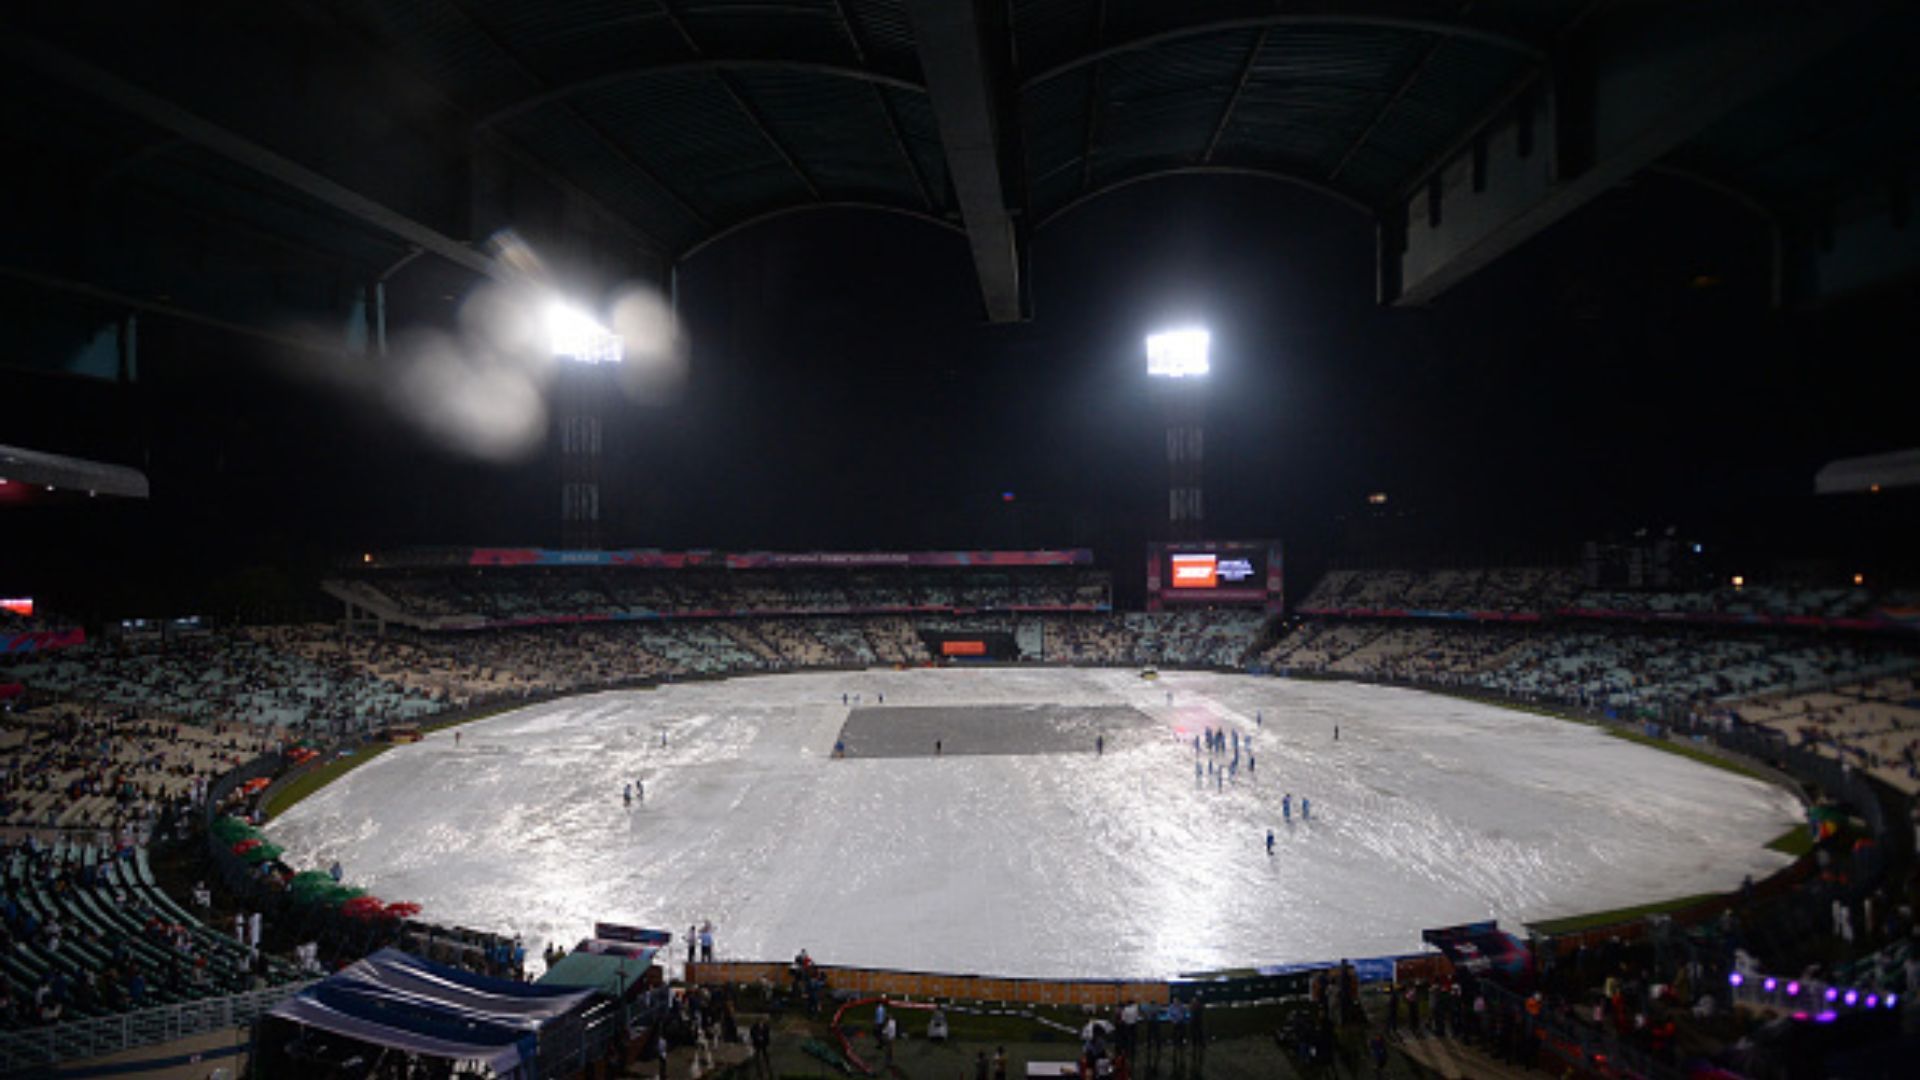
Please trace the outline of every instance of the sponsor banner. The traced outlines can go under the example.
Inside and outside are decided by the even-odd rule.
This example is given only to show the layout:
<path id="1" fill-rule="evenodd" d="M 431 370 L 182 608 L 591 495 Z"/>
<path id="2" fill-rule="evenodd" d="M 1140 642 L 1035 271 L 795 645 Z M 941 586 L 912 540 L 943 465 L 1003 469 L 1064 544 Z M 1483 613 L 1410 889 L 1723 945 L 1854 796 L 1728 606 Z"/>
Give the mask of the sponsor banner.
<path id="1" fill-rule="evenodd" d="M 1544 617 L 1541 613 L 1523 612 L 1474 611 L 1447 611 L 1428 609 L 1309 608 L 1298 609 L 1297 613 L 1303 615 L 1357 618 L 1412 619 L 1490 622 L 1515 622 L 1530 623 L 1542 621 Z"/>
<path id="2" fill-rule="evenodd" d="M 986 656 L 988 650 L 985 642 L 981 640 L 945 640 L 941 642 L 940 651 L 943 656 Z"/>
<path id="3" fill-rule="evenodd" d="M 884 568 L 1090 566 L 1094 560 L 1089 549 L 1010 551 L 851 552 L 778 553 L 772 552 L 735 553 L 726 556 L 726 565 L 733 569 L 848 568 Z"/>
<path id="4" fill-rule="evenodd" d="M 1556 613 L 1566 617 L 1600 620 L 1676 623 L 1682 624 L 1809 628 L 1876 631 L 1920 629 L 1919 613 L 1909 609 L 1881 609 L 1868 617 L 1832 617 L 1797 615 L 1771 615 L 1755 613 L 1643 611 L 1593 608 L 1565 608 Z"/>
<path id="5" fill-rule="evenodd" d="M 1354 969 L 1356 979 L 1361 983 L 1394 982 L 1398 966 L 1403 962 L 1433 954 L 1416 954 L 1408 956 L 1393 956 L 1351 959 L 1346 962 Z M 1256 973 L 1263 977 L 1276 977 L 1323 971 L 1337 971 L 1340 966 L 1339 962 L 1325 962 L 1270 965 L 1256 968 Z"/>
<path id="6" fill-rule="evenodd" d="M 743 569 L 932 567 L 1012 567 L 1091 566 L 1094 560 L 1090 549 L 1015 551 L 843 552 L 780 553 L 776 552 L 721 553 L 703 550 L 676 552 L 654 550 L 582 551 L 533 548 L 473 548 L 468 554 L 466 565 L 504 567 L 618 567 L 648 569 L 726 568 Z"/>
<path id="7" fill-rule="evenodd" d="M 666 947 L 672 943 L 673 933 L 667 930 L 636 927 L 620 924 L 596 922 L 594 926 L 594 938 L 606 941 L 613 941 L 653 947 Z"/>
<path id="8" fill-rule="evenodd" d="M 75 627 L 59 630 L 18 633 L 0 636 L 0 654 L 17 654 L 44 651 L 80 646 L 86 644 L 86 635 L 82 628 Z"/>
<path id="9" fill-rule="evenodd" d="M 527 617 L 498 620 L 477 619 L 435 622 L 435 629 L 465 631 L 592 623 L 660 621 L 695 619 L 836 615 L 873 615 L 928 614 L 964 615 L 1003 612 L 1034 613 L 1094 613 L 1112 611 L 1111 604 L 1066 604 L 1062 605 L 1011 605 L 981 608 L 944 605 L 894 605 L 788 608 L 716 609 L 684 609 L 670 612 L 632 611 Z"/>
<path id="10" fill-rule="evenodd" d="M 1513 976 L 1525 975 L 1530 965 L 1530 956 L 1526 945 L 1511 935 L 1500 930 L 1494 920 L 1421 931 L 1423 941 L 1439 949 L 1457 970 L 1479 975 L 1497 972 Z"/>
<path id="11" fill-rule="evenodd" d="M 721 556 L 709 551 L 666 552 L 655 550 L 587 551 L 526 548 L 477 548 L 469 553 L 467 564 L 473 566 L 520 567 L 617 567 L 648 569 L 685 569 L 722 565 Z"/>
<path id="12" fill-rule="evenodd" d="M 1267 600 L 1268 595 L 1263 589 L 1238 589 L 1214 588 L 1207 591 L 1186 592 L 1170 591 L 1163 593 L 1159 599 L 1168 604 L 1194 602 L 1211 604 L 1226 603 L 1261 603 Z"/>

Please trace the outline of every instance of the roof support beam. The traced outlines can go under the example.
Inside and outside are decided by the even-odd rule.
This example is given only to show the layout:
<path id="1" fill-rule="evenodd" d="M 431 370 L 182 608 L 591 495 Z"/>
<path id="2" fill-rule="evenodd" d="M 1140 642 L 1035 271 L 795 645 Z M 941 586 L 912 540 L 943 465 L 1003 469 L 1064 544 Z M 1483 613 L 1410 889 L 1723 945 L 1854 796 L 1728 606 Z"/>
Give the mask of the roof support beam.
<path id="1" fill-rule="evenodd" d="M 791 72 L 857 80 L 916 94 L 925 94 L 925 87 L 911 81 L 857 68 L 815 62 L 740 58 L 712 58 L 689 60 L 627 68 L 572 82 L 551 84 L 549 88 L 504 106 L 475 120 L 476 128 L 492 127 L 543 107 L 577 95 L 634 81 L 692 73 L 766 71 Z"/>
<path id="2" fill-rule="evenodd" d="M 1263 27 L 1257 35 L 1244 60 L 1234 86 L 1220 114 L 1200 160 L 1201 165 L 1210 165 L 1220 142 L 1229 126 L 1238 103 L 1256 68 L 1259 57 L 1267 42 L 1272 29 Z"/>
<path id="3" fill-rule="evenodd" d="M 1095 62 L 1089 75 L 1084 104 L 1083 147 L 1080 157 L 1081 185 L 1082 192 L 1092 189 L 1093 158 L 1101 117 L 1101 66 Z M 1104 34 L 1106 15 L 1106 0 L 1097 0 L 1091 38 L 1092 47 L 1097 51 Z"/>
<path id="4" fill-rule="evenodd" d="M 774 134 L 762 115 L 746 98 L 734 81 L 724 70 L 716 71 L 716 79 L 730 100 L 764 141 L 802 183 L 811 198 L 817 200 L 821 198 L 818 186 L 786 145 Z M 684 44 L 695 58 L 704 58 L 704 50 L 694 38 L 670 0 L 659 0 L 661 9 Z"/>
<path id="5" fill-rule="evenodd" d="M 1192 176 L 1220 176 L 1256 179 L 1288 184 L 1310 191 L 1335 201 L 1357 214 L 1372 216 L 1373 208 L 1350 195 L 1327 186 L 1318 179 L 1269 167 L 1249 167 L 1214 165 L 1194 165 L 1158 168 L 1107 182 L 1076 197 L 1052 211 L 1035 223 L 1034 230 L 1044 229 L 1074 211 L 1109 194 L 1141 184 L 1169 177 Z"/>
<path id="6" fill-rule="evenodd" d="M 1356 154 L 1374 134 L 1384 120 L 1406 95 L 1434 58 L 1443 39 L 1437 38 L 1425 46 L 1420 57 L 1398 84 L 1392 94 L 1385 100 L 1369 122 L 1354 138 L 1329 172 L 1327 182 L 1332 184 L 1337 182 L 1341 174 Z"/>
<path id="7" fill-rule="evenodd" d="M 1404 31 L 1472 42 L 1518 54 L 1536 63 L 1545 60 L 1545 52 L 1538 44 L 1512 35 L 1465 22 L 1414 18 L 1391 14 L 1369 13 L 1367 5 L 1347 0 L 1315 5 L 1325 11 L 1294 10 L 1281 14 L 1202 21 L 1109 44 L 1034 74 L 1022 82 L 1023 91 L 1083 67 L 1122 54 L 1196 37 L 1259 29 L 1269 30 L 1301 27 L 1372 28 Z M 1303 9 L 1310 5 L 1289 5 Z"/>
<path id="8" fill-rule="evenodd" d="M 1013 216 L 1008 210 L 1002 180 L 996 113 L 998 97 L 986 59 L 979 0 L 907 0 L 906 6 L 959 207 L 980 282 L 987 317 L 993 322 L 1014 322 L 1022 318 L 1021 263 Z"/>
<path id="9" fill-rule="evenodd" d="M 643 177 L 670 200 L 673 205 L 705 231 L 712 227 L 704 214 L 673 186 L 617 143 L 603 127 L 593 121 L 575 106 L 569 105 L 568 112 L 592 137 L 600 146 L 623 165 Z M 450 6 L 507 61 L 520 70 L 527 79 L 543 90 L 550 89 L 547 81 L 531 68 L 510 46 L 508 42 L 458 0 L 448 0 Z"/>
<path id="10" fill-rule="evenodd" d="M 929 212 L 936 211 L 936 205 L 930 188 L 921 169 L 907 146 L 892 105 L 879 84 L 870 83 L 875 101 L 882 113 L 892 142 L 915 185 L 924 205 Z M 859 35 L 847 13 L 841 0 L 832 0 L 834 13 L 858 65 L 864 68 L 867 63 L 866 52 Z"/>
<path id="11" fill-rule="evenodd" d="M 1765 6 L 1756 10 L 1706 7 L 1679 13 L 1616 5 L 1596 15 L 1559 58 L 1542 100 L 1466 136 L 1488 141 L 1490 155 L 1484 186 L 1463 184 L 1457 155 L 1416 178 L 1407 200 L 1386 209 L 1392 217 L 1405 216 L 1404 239 L 1382 247 L 1383 300 L 1408 306 L 1427 303 L 1663 156 L 1855 35 L 1865 32 L 1889 5 L 1867 3 L 1834 7 Z"/>
<path id="12" fill-rule="evenodd" d="M 410 244 L 479 273 L 499 276 L 505 272 L 492 258 L 466 244 L 348 188 L 315 171 L 104 70 L 42 42 L 19 35 L 0 35 L 0 53 L 10 64 L 31 69 L 43 77 L 99 99 L 142 120 Z"/>

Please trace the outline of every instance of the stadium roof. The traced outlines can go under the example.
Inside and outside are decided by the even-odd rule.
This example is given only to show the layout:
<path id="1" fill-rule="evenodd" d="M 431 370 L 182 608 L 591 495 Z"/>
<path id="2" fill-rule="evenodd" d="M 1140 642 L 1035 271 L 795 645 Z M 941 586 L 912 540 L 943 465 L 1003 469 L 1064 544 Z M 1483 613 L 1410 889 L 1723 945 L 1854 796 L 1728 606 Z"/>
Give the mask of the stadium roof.
<path id="1" fill-rule="evenodd" d="M 273 6 L 165 4 L 89 18 L 82 3 L 9 13 L 0 46 L 0 129 L 18 159 L 41 164 L 23 192 L 41 207 L 0 277 L 105 303 L 255 330 L 287 310 L 348 318 L 368 287 L 422 253 L 476 274 L 495 270 L 485 239 L 509 225 L 589 275 L 666 276 L 673 264 L 734 231 L 797 211 L 847 205 L 905 215 L 966 238 L 990 319 L 1019 319 L 1029 308 L 1024 255 L 1033 233 L 1104 194 L 1155 177 L 1201 173 L 1264 177 L 1316 191 L 1380 221 L 1383 301 L 1424 302 L 1616 183 L 1653 168 L 1694 178 L 1758 211 L 1773 230 L 1829 242 L 1828 208 L 1867 189 L 1904 215 L 1905 172 L 1919 129 L 1909 54 L 1919 16 L 1898 3 L 1703 5 L 1590 0 L 546 0 L 338 0 Z M 1837 278 L 1816 241 L 1793 278 L 1815 295 Z"/>

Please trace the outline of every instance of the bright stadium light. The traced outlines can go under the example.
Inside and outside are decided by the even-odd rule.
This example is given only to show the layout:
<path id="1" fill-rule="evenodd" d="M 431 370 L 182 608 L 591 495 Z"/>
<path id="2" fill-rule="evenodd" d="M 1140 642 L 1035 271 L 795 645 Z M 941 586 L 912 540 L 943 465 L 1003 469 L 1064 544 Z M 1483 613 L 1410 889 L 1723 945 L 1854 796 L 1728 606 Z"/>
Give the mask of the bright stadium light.
<path id="1" fill-rule="evenodd" d="M 552 354 L 558 358 L 587 364 L 620 363 L 623 358 L 622 339 L 602 325 L 590 314 L 581 308 L 556 299 L 548 302 L 543 312 L 544 320 Z"/>
<path id="2" fill-rule="evenodd" d="M 1202 376 L 1209 372 L 1210 332 L 1203 328 L 1182 328 L 1151 334 L 1146 339 L 1149 376 L 1175 378 Z"/>

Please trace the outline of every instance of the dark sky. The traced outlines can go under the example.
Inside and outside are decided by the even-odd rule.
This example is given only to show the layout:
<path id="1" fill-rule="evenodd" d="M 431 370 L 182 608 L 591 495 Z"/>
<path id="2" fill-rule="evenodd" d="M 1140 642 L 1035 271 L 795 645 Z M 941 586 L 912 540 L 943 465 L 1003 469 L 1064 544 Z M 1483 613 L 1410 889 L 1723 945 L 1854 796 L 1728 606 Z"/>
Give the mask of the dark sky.
<path id="1" fill-rule="evenodd" d="M 1911 283 L 1821 310 L 1784 315 L 1765 309 L 1765 238 L 1739 210 L 1670 180 L 1615 191 L 1423 311 L 1376 307 L 1370 220 L 1308 192 L 1248 179 L 1180 178 L 1120 190 L 1048 226 L 1032 246 L 1033 321 L 1011 328 L 983 325 L 964 242 L 918 222 L 845 210 L 801 214 L 735 236 L 682 266 L 679 308 L 692 344 L 688 387 L 677 404 L 609 406 L 609 538 L 615 545 L 773 549 L 1089 545 L 1128 582 L 1165 506 L 1160 409 L 1144 376 L 1143 334 L 1172 321 L 1202 321 L 1215 335 L 1208 409 L 1208 518 L 1218 538 L 1280 536 L 1305 567 L 1384 543 L 1490 557 L 1561 551 L 1586 536 L 1668 522 L 1728 543 L 1750 543 L 1757 524 L 1782 522 L 1780 544 L 1818 544 L 1841 514 L 1853 534 L 1885 520 L 1805 498 L 1822 460 L 1910 444 L 1909 402 L 1888 390 L 1916 330 Z M 288 377 L 257 344 L 153 319 L 142 325 L 141 381 L 135 388 L 4 373 L 9 442 L 143 465 L 154 482 L 150 505 L 113 506 L 66 499 L 0 508 L 0 591 L 127 595 L 119 607 L 168 602 L 230 567 L 272 562 L 299 569 L 366 547 L 555 542 L 558 469 L 551 454 L 504 467 L 452 456 L 360 395 Z M 1365 492 L 1387 490 L 1399 523 L 1360 522 Z M 459 286 L 427 266 L 411 293 L 428 298 Z"/>

